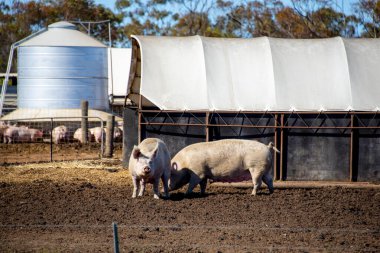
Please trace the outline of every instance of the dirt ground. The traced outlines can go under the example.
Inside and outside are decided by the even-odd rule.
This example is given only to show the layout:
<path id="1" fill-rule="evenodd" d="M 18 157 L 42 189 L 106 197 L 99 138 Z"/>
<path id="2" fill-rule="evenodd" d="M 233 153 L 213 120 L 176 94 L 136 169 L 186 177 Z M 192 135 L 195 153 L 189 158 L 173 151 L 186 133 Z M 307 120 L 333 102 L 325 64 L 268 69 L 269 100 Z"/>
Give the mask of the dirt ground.
<path id="1" fill-rule="evenodd" d="M 128 171 L 121 168 L 120 159 L 97 160 L 15 165 L 4 165 L 0 167 L 0 252 L 113 252 L 113 237 L 112 222 L 117 222 L 120 247 L 120 252 L 380 252 L 380 186 L 370 184 L 365 187 L 353 188 L 337 184 L 327 187 L 291 187 L 292 183 L 275 183 L 275 194 L 269 195 L 265 187 L 258 196 L 250 196 L 252 188 L 243 184 L 239 186 L 229 187 L 214 184 L 208 185 L 208 194 L 204 197 L 197 194 L 185 197 L 184 188 L 172 193 L 170 199 L 153 200 L 151 187 L 147 188 L 146 196 L 136 199 L 131 199 L 132 190 L 131 181 Z"/>

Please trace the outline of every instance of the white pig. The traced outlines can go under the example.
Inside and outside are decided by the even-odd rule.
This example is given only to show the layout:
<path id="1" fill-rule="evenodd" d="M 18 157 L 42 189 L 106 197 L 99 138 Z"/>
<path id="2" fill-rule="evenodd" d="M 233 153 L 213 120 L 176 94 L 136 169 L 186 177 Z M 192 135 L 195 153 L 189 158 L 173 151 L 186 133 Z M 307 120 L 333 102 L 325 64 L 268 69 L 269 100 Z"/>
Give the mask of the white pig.
<path id="1" fill-rule="evenodd" d="M 256 194 L 263 180 L 267 185 L 271 194 L 273 191 L 273 180 L 271 174 L 272 157 L 271 150 L 279 151 L 270 142 L 268 146 L 256 141 L 231 139 L 192 144 L 186 147 L 176 154 L 172 160 L 172 165 L 170 183 L 170 190 L 174 190 L 179 188 L 188 183 L 189 183 L 187 194 L 191 194 L 195 186 L 200 184 L 201 194 L 205 193 L 208 178 L 215 182 L 219 181 L 224 182 L 237 182 L 252 179 L 253 185 L 252 196 Z"/>
<path id="2" fill-rule="evenodd" d="M 83 129 L 79 128 L 74 132 L 73 138 L 77 140 L 81 143 L 82 143 L 82 130 Z M 91 133 L 88 129 L 87 134 L 88 142 L 92 141 L 91 140 Z"/>
<path id="3" fill-rule="evenodd" d="M 136 198 L 138 190 L 139 190 L 138 196 L 143 196 L 146 183 L 153 183 L 154 198 L 159 200 L 159 181 L 162 180 L 164 188 L 165 197 L 169 197 L 168 187 L 168 183 L 170 176 L 170 155 L 166 146 L 162 140 L 154 138 L 147 138 L 137 146 L 134 146 L 129 162 L 129 168 L 132 178 L 134 188 L 132 198 Z"/>
<path id="4" fill-rule="evenodd" d="M 0 121 L 0 144 L 3 140 L 3 138 L 5 130 L 10 126 L 2 121 Z"/>
<path id="5" fill-rule="evenodd" d="M 123 132 L 122 127 L 115 127 L 114 130 L 114 141 L 117 142 L 121 141 L 123 136 Z"/>
<path id="6" fill-rule="evenodd" d="M 102 142 L 102 138 L 104 139 L 106 134 L 106 130 L 100 127 L 93 127 L 95 128 L 90 128 L 89 130 L 91 134 L 91 140 L 93 140 L 97 143 L 101 143 Z"/>
<path id="7" fill-rule="evenodd" d="M 24 126 L 17 127 L 15 126 L 10 126 L 5 130 L 4 135 L 4 143 L 12 143 L 17 141 L 20 142 L 32 142 L 36 141 L 41 138 L 42 138 L 43 134 L 44 133 L 40 130 L 31 128 Z"/>
<path id="8" fill-rule="evenodd" d="M 68 142 L 69 140 L 69 132 L 67 127 L 63 125 L 61 125 L 56 127 L 55 127 L 52 132 L 52 138 L 54 143 L 57 144 L 61 143 L 62 142 Z"/>

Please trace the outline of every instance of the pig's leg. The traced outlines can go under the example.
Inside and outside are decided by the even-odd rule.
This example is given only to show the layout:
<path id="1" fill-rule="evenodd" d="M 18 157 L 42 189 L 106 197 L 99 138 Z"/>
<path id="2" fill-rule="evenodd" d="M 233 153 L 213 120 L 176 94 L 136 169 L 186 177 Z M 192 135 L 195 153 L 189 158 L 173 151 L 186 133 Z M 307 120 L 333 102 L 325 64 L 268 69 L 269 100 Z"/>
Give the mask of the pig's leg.
<path id="1" fill-rule="evenodd" d="M 206 190 L 207 182 L 207 178 L 204 178 L 204 180 L 203 178 L 199 184 L 200 184 L 201 195 L 204 195 Z"/>
<path id="2" fill-rule="evenodd" d="M 253 188 L 252 195 L 256 195 L 261 186 L 262 182 L 262 174 L 255 172 L 258 170 L 254 168 L 249 168 L 249 170 L 251 174 L 253 184 Z"/>
<path id="3" fill-rule="evenodd" d="M 273 183 L 273 179 L 270 173 L 271 172 L 267 172 L 267 173 L 263 175 L 262 179 L 264 183 L 268 186 L 270 194 L 272 194 L 274 191 Z"/>
<path id="4" fill-rule="evenodd" d="M 167 174 L 164 174 L 161 178 L 164 188 L 164 193 L 166 198 L 169 198 L 169 189 L 168 185 L 169 177 Z"/>
<path id="5" fill-rule="evenodd" d="M 132 198 L 136 198 L 138 189 L 139 187 L 139 183 L 140 183 L 135 176 L 132 177 L 133 187 L 133 191 Z"/>
<path id="6" fill-rule="evenodd" d="M 154 199 L 159 199 L 159 179 L 155 179 L 153 183 Z"/>
<path id="7" fill-rule="evenodd" d="M 138 196 L 140 197 L 144 195 L 146 183 L 144 179 L 141 179 L 140 182 L 140 190 Z"/>
<path id="8" fill-rule="evenodd" d="M 189 184 L 188 189 L 186 193 L 186 194 L 190 194 L 194 191 L 193 190 L 196 186 L 197 185 L 201 182 L 201 178 L 197 175 L 193 173 L 192 175 L 191 173 Z"/>

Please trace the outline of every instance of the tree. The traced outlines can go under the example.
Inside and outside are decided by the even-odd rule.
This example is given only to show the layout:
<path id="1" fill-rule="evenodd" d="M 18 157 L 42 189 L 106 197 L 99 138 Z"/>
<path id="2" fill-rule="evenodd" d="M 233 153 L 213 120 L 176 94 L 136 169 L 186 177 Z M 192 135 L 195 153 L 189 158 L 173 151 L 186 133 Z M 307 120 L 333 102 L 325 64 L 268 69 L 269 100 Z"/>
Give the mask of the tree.
<path id="1" fill-rule="evenodd" d="M 380 36 L 380 0 L 360 0 L 356 3 L 354 7 L 355 11 L 358 15 L 358 18 L 360 23 L 363 27 L 363 31 L 361 35 L 362 37 L 379 38 Z"/>
<path id="2" fill-rule="evenodd" d="M 355 28 L 358 20 L 353 16 L 348 16 L 334 9 L 336 2 L 329 0 L 291 0 L 292 8 L 289 8 L 283 13 L 278 16 L 279 22 L 284 31 L 292 33 L 292 37 L 299 38 L 324 38 L 338 36 L 352 37 L 355 33 Z M 293 30 L 292 31 L 292 27 L 297 29 Z"/>
<path id="3" fill-rule="evenodd" d="M 275 16 L 284 6 L 281 1 L 272 0 L 260 1 L 248 1 L 243 3 L 235 4 L 230 1 L 225 1 L 219 0 L 218 5 L 226 14 L 227 18 L 223 18 L 219 19 L 217 24 L 225 33 L 234 37 L 251 37 L 264 36 L 281 37 L 276 23 Z"/>

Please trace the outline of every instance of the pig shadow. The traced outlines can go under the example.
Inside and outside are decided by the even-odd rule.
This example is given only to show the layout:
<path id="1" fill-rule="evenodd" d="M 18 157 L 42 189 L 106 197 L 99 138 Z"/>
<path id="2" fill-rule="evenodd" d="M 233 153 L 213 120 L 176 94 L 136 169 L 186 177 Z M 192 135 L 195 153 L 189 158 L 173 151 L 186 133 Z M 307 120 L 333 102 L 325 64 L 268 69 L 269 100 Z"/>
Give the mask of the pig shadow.
<path id="1" fill-rule="evenodd" d="M 186 194 L 181 192 L 177 192 L 175 193 L 171 193 L 169 198 L 168 198 L 164 200 L 177 201 L 181 201 L 185 199 L 198 199 L 207 198 L 208 196 L 215 195 L 215 193 L 209 193 L 201 194 L 197 192 L 194 192 L 190 194 Z"/>

